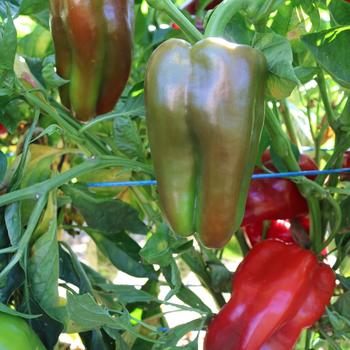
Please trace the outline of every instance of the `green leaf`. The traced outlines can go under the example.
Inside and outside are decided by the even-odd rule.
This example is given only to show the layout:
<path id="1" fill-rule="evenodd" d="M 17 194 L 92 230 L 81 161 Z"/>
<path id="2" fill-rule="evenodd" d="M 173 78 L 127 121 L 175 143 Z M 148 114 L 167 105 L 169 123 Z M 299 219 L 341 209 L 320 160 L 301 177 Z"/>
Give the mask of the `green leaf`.
<path id="1" fill-rule="evenodd" d="M 333 19 L 339 25 L 349 25 L 350 23 L 350 3 L 347 2 L 343 0 L 332 0 L 332 1 L 329 6 L 329 9 Z"/>
<path id="2" fill-rule="evenodd" d="M 143 264 L 138 253 L 141 249 L 139 245 L 127 235 L 123 233 L 119 233 L 119 234 L 109 238 L 95 231 L 87 230 L 87 231 L 103 254 L 107 256 L 114 266 L 120 270 L 130 275 L 137 277 L 145 277 L 155 279 L 157 279 L 157 276 L 152 267 L 152 266 Z"/>
<path id="3" fill-rule="evenodd" d="M 179 340 L 187 334 L 192 331 L 199 331 L 203 328 L 204 320 L 202 319 L 197 319 L 178 326 L 172 329 L 164 335 L 160 337 L 159 342 L 153 346 L 152 350 L 161 350 L 174 349 Z"/>
<path id="4" fill-rule="evenodd" d="M 338 312 L 327 309 L 327 314 L 331 323 L 333 327 L 336 332 L 340 332 L 348 331 L 350 326 L 350 320 L 338 313 Z"/>
<path id="5" fill-rule="evenodd" d="M 154 296 L 142 290 L 140 290 L 130 285 L 126 285 L 104 284 L 99 284 L 99 287 L 103 289 L 103 291 L 110 293 L 117 297 L 118 301 L 123 304 L 135 303 L 140 302 L 152 302 L 150 301 L 158 302 L 159 300 Z"/>
<path id="6" fill-rule="evenodd" d="M 350 290 L 350 277 L 348 277 L 338 276 L 339 281 L 341 282 L 342 286 L 348 290 Z"/>
<path id="7" fill-rule="evenodd" d="M 62 188 L 65 193 L 71 197 L 73 205 L 78 209 L 84 217 L 89 227 L 97 230 L 107 235 L 114 235 L 123 231 L 128 231 L 134 233 L 145 234 L 148 230 L 146 226 L 139 218 L 138 212 L 129 205 L 119 200 L 99 197 L 82 186 L 64 186 Z"/>
<path id="8" fill-rule="evenodd" d="M 294 6 L 292 1 L 288 2 L 286 2 L 281 6 L 279 8 L 276 15 L 274 16 L 273 23 L 271 27 L 272 30 L 278 34 L 285 36 L 287 34 L 291 20 L 292 15 Z"/>
<path id="9" fill-rule="evenodd" d="M 22 233 L 22 221 L 21 217 L 20 202 L 16 202 L 6 207 L 5 212 L 5 221 L 8 234 L 11 244 L 11 245 L 16 246 L 18 243 L 21 237 Z"/>
<path id="10" fill-rule="evenodd" d="M 98 328 L 105 327 L 109 327 L 113 329 L 127 330 L 129 332 L 135 335 L 152 342 L 153 340 L 146 337 L 141 334 L 136 332 L 130 323 L 130 319 L 126 313 L 119 317 L 111 316 L 106 308 L 96 303 L 90 294 L 78 295 L 74 295 L 68 292 L 67 296 L 69 317 L 70 323 L 65 332 L 72 333 L 77 333 L 84 332 Z"/>
<path id="11" fill-rule="evenodd" d="M 168 231 L 163 229 L 159 229 L 156 233 L 151 236 L 146 243 L 146 245 L 141 249 L 140 254 L 149 264 L 157 264 L 162 267 L 170 265 L 172 261 L 172 255 L 171 250 L 169 246 L 169 238 Z"/>
<path id="12" fill-rule="evenodd" d="M 7 314 L 15 316 L 18 316 L 22 318 L 29 319 L 34 319 L 40 317 L 40 315 L 30 315 L 19 312 L 12 308 L 11 308 L 4 304 L 0 303 L 0 312 L 6 313 Z"/>
<path id="13" fill-rule="evenodd" d="M 182 285 L 180 289 L 178 290 L 176 294 L 177 298 L 178 298 L 186 304 L 192 307 L 200 310 L 203 312 L 207 313 L 211 313 L 211 312 L 210 308 L 206 305 L 204 300 L 203 300 L 195 293 L 190 289 Z"/>
<path id="14" fill-rule="evenodd" d="M 349 325 L 350 323 L 350 291 L 347 292 L 343 294 L 339 297 L 334 305 L 335 308 L 338 313 L 349 320 Z"/>
<path id="15" fill-rule="evenodd" d="M 5 19 L 8 13 L 8 8 L 13 18 L 17 14 L 19 10 L 19 6 L 18 1 L 14 0 L 10 0 L 10 2 L 8 1 L 0 1 L 0 18 Z"/>
<path id="16" fill-rule="evenodd" d="M 43 64 L 42 72 L 42 76 L 45 82 L 47 87 L 52 88 L 57 88 L 69 83 L 69 80 L 66 80 L 62 78 L 56 73 L 55 62 L 54 56 L 53 55 L 44 59 Z"/>
<path id="17" fill-rule="evenodd" d="M 302 37 L 302 40 L 307 46 L 314 56 L 317 62 L 341 85 L 347 88 L 350 88 L 350 66 L 349 53 L 350 31 L 350 26 L 344 26 L 338 27 L 316 33 L 309 34 Z"/>
<path id="18" fill-rule="evenodd" d="M 248 27 L 243 16 L 241 14 L 237 13 L 236 15 L 232 17 L 232 18 L 228 24 L 225 29 L 224 35 L 225 39 L 236 43 L 248 45 L 250 44 L 254 33 L 252 30 L 248 29 Z"/>
<path id="19" fill-rule="evenodd" d="M 308 2 L 303 2 L 301 3 L 303 11 L 308 15 L 310 19 L 313 26 L 313 30 L 319 30 L 321 20 L 320 17 L 319 8 L 318 4 L 314 3 L 314 1 L 306 1 Z"/>
<path id="20" fill-rule="evenodd" d="M 269 73 L 267 84 L 267 91 L 269 95 L 277 99 L 282 99 L 288 97 L 299 82 L 292 65 L 293 57 L 291 46 L 287 38 L 274 33 L 256 33 L 254 40 L 253 46 L 263 52 L 267 60 Z"/>
<path id="21" fill-rule="evenodd" d="M 58 306 L 59 302 L 58 288 L 59 268 L 59 258 L 57 236 L 57 210 L 54 196 L 50 195 L 49 199 L 52 203 L 55 210 L 47 209 L 51 218 L 46 231 L 37 240 L 32 247 L 29 262 L 29 275 L 33 296 L 40 306 L 47 314 L 51 314 L 52 309 Z"/>
<path id="22" fill-rule="evenodd" d="M 128 116 L 123 115 L 115 118 L 114 123 L 114 134 L 115 142 L 117 146 L 120 151 L 131 159 L 135 159 L 143 161 L 145 160 L 144 148 L 143 143 L 141 139 L 140 134 L 135 122 Z"/>
<path id="23" fill-rule="evenodd" d="M 20 14 L 23 15 L 31 15 L 42 11 L 48 9 L 49 5 L 49 2 L 46 0 L 24 0 L 21 2 L 20 9 Z"/>
<path id="24" fill-rule="evenodd" d="M 120 333 L 120 331 L 107 327 L 103 327 L 103 330 L 107 333 L 109 337 L 113 338 L 115 341 L 115 349 L 122 350 L 130 350 L 130 348 L 124 340 Z"/>
<path id="25" fill-rule="evenodd" d="M 2 182 L 6 174 L 7 168 L 7 157 L 1 150 L 0 153 L 0 182 Z"/>
<path id="26" fill-rule="evenodd" d="M 203 261 L 201 254 L 193 248 L 181 255 L 182 260 L 187 264 L 191 271 L 197 275 L 202 284 L 209 286 L 211 282 L 210 279 L 206 266 Z"/>
<path id="27" fill-rule="evenodd" d="M 67 305 L 69 317 L 69 325 L 66 326 L 66 331 L 70 333 L 77 333 L 87 331 L 105 326 L 110 326 L 114 329 L 119 323 L 118 318 L 112 318 L 109 314 L 107 310 L 103 307 L 97 304 L 93 298 L 89 294 L 79 295 L 74 295 L 68 292 L 67 297 Z"/>
<path id="28" fill-rule="evenodd" d="M 18 53 L 24 56 L 39 58 L 43 58 L 48 55 L 53 53 L 52 38 L 49 29 L 45 28 L 40 25 L 36 25 L 33 31 L 32 31 L 27 35 L 19 39 L 18 44 Z"/>
<path id="29" fill-rule="evenodd" d="M 171 275 L 170 273 L 171 279 L 170 277 L 171 287 L 172 287 L 168 294 L 166 295 L 165 300 L 168 300 L 179 292 L 182 286 L 182 280 L 180 271 L 175 261 L 176 260 L 172 260 L 170 266 Z"/>
<path id="30" fill-rule="evenodd" d="M 294 69 L 296 75 L 302 84 L 305 84 L 314 78 L 318 71 L 318 68 L 314 67 L 309 67 L 299 66 Z"/>
<path id="31" fill-rule="evenodd" d="M 3 71 L 12 71 L 14 63 L 17 47 L 17 33 L 12 18 L 9 13 L 5 22 L 0 24 L 0 77 Z"/>

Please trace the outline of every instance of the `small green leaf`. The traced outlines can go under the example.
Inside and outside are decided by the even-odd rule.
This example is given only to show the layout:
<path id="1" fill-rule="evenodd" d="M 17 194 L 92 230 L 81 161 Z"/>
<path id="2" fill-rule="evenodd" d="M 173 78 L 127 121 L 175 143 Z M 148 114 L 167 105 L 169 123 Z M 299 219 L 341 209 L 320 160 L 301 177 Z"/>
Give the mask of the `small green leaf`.
<path id="1" fill-rule="evenodd" d="M 277 99 L 282 99 L 288 97 L 299 82 L 292 65 L 293 59 L 292 49 L 287 38 L 273 33 L 256 33 L 254 40 L 253 46 L 263 52 L 267 60 L 269 73 L 270 73 L 268 78 L 267 85 L 268 94 Z"/>
<path id="2" fill-rule="evenodd" d="M 343 0 L 332 0 L 329 6 L 329 9 L 333 19 L 339 25 L 349 25 L 350 23 L 350 3 Z"/>
<path id="3" fill-rule="evenodd" d="M 142 290 L 140 290 L 130 285 L 125 285 L 105 284 L 99 284 L 99 287 L 103 289 L 106 292 L 111 293 L 118 298 L 118 301 L 123 304 L 142 302 L 149 302 L 153 301 L 157 302 L 158 300 L 156 297 Z"/>
<path id="4" fill-rule="evenodd" d="M 46 9 L 48 9 L 49 5 L 49 2 L 46 0 L 24 0 L 21 2 L 20 9 L 20 14 L 23 15 L 32 15 L 36 13 L 40 12 Z"/>
<path id="5" fill-rule="evenodd" d="M 350 88 L 350 66 L 349 53 L 350 31 L 350 26 L 343 26 L 341 27 L 337 27 L 316 33 L 309 34 L 302 37 L 302 40 L 313 54 L 317 62 L 341 85 L 347 88 Z"/>
<path id="6" fill-rule="evenodd" d="M 2 312 L 10 315 L 17 316 L 22 317 L 20 318 L 30 319 L 34 319 L 40 317 L 40 315 L 30 315 L 22 313 L 17 311 L 12 308 L 11 308 L 4 304 L 0 303 L 0 312 Z"/>
<path id="7" fill-rule="evenodd" d="M 153 264 L 157 264 L 161 266 L 166 266 L 170 265 L 173 259 L 172 258 L 171 250 L 169 246 L 169 236 L 167 231 L 163 229 L 160 229 L 148 239 L 145 246 L 141 249 L 140 254 L 148 263 Z"/>
<path id="8" fill-rule="evenodd" d="M 96 244 L 103 254 L 107 256 L 114 266 L 120 270 L 130 275 L 137 277 L 146 277 L 154 279 L 158 278 L 152 266 L 143 264 L 140 260 L 139 252 L 141 248 L 138 244 L 127 235 L 123 233 L 120 233 L 114 237 L 107 238 L 107 237 L 93 230 L 86 230 L 94 240 Z"/>
<path id="9" fill-rule="evenodd" d="M 337 300 L 334 306 L 338 313 L 349 320 L 349 326 L 350 324 L 350 291 L 348 291 L 340 296 Z"/>
<path id="10" fill-rule="evenodd" d="M 6 174 L 7 166 L 7 157 L 1 150 L 0 152 L 0 182 L 3 181 L 4 178 Z"/>
<path id="11" fill-rule="evenodd" d="M 81 213 L 90 227 L 99 231 L 107 235 L 113 235 L 126 230 L 133 233 L 145 234 L 148 230 L 144 223 L 139 218 L 138 212 L 129 205 L 119 200 L 99 197 L 82 186 L 64 186 L 62 188 L 66 194 L 70 196 L 74 205 Z"/>
<path id="12" fill-rule="evenodd" d="M 157 350 L 174 349 L 180 339 L 190 332 L 193 331 L 199 331 L 203 328 L 204 320 L 202 319 L 197 319 L 175 327 L 168 332 L 160 338 L 158 343 L 153 346 L 152 350 Z"/>
<path id="13" fill-rule="evenodd" d="M 130 116 L 126 116 L 122 115 L 115 118 L 114 125 L 114 134 L 115 142 L 119 150 L 124 154 L 130 158 L 140 160 L 145 160 L 144 147 L 138 130 L 135 122 L 131 118 Z"/>
<path id="14" fill-rule="evenodd" d="M 12 245 L 15 246 L 17 245 L 21 237 L 22 233 L 22 221 L 21 216 L 20 203 L 19 202 L 15 202 L 6 207 L 5 214 L 5 220 L 9 238 Z"/>
<path id="15" fill-rule="evenodd" d="M 55 197 L 50 194 L 49 199 L 48 207 L 46 211 L 51 218 L 47 218 L 46 212 L 42 220 L 50 220 L 48 224 L 44 223 L 42 227 L 47 227 L 47 231 L 42 233 L 32 247 L 29 262 L 29 276 L 34 298 L 45 312 L 49 314 L 52 309 L 58 306 L 59 302 L 58 289 L 59 267 L 59 258 L 57 236 L 57 210 Z"/>
<path id="16" fill-rule="evenodd" d="M 62 78 L 56 73 L 54 56 L 50 56 L 46 58 L 45 58 L 43 62 L 42 75 L 47 87 L 52 88 L 57 88 L 69 83 L 69 80 L 66 80 Z"/>
<path id="17" fill-rule="evenodd" d="M 70 333 L 77 333 L 87 331 L 105 326 L 110 326 L 114 328 L 119 322 L 117 318 L 112 318 L 109 314 L 107 310 L 103 307 L 97 304 L 91 295 L 87 294 L 81 295 L 74 295 L 68 292 L 67 297 L 67 305 L 69 317 L 69 325 L 66 326 L 66 331 Z"/>
<path id="18" fill-rule="evenodd" d="M 3 71 L 12 71 L 14 63 L 17 47 L 17 33 L 11 16 L 8 12 L 7 18 L 4 23 L 0 23 L 0 77 Z"/>

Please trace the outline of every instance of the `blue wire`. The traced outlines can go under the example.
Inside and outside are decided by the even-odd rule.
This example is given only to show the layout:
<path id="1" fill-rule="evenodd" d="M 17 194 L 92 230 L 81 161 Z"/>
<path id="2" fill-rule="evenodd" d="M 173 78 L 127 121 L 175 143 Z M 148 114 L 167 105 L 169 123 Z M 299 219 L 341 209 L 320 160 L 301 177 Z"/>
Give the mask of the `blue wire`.
<path id="1" fill-rule="evenodd" d="M 325 175 L 343 173 L 350 173 L 350 168 L 340 168 L 342 169 L 318 170 L 314 170 L 294 172 L 269 173 L 257 174 L 252 174 L 252 179 L 269 179 L 290 177 L 307 176 Z M 157 185 L 157 180 L 145 180 L 143 181 L 134 181 L 112 182 L 106 182 L 88 183 L 87 186 L 90 187 L 118 187 L 131 186 L 150 186 Z"/>

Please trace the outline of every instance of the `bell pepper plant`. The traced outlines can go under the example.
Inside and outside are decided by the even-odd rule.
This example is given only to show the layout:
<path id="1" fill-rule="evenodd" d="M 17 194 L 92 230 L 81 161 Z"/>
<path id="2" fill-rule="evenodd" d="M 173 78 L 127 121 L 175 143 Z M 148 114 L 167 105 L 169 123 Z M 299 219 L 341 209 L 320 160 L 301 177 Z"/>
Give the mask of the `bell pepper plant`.
<path id="1" fill-rule="evenodd" d="M 350 70 L 349 66 L 350 4 L 344 0 L 314 1 L 248 0 L 36 0 L 32 1 L 0 1 L 0 350 L 50 350 L 63 348 L 143 350 L 186 349 L 211 350 L 271 350 L 350 349 L 350 257 L 350 199 L 349 176 L 340 169 L 350 161 Z M 317 170 L 318 176 L 303 176 L 303 170 Z"/>

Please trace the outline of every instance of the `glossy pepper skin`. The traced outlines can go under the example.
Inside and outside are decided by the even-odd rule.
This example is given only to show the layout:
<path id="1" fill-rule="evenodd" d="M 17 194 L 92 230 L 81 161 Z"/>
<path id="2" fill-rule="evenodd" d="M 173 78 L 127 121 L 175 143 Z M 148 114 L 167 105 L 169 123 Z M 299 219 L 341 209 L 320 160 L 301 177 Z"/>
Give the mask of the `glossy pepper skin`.
<path id="1" fill-rule="evenodd" d="M 60 90 L 61 101 L 67 107 L 71 109 L 76 118 L 82 121 L 86 121 L 99 114 L 107 113 L 113 109 L 127 82 L 130 73 L 132 54 L 133 0 L 50 0 L 52 17 L 51 25 L 56 54 L 57 73 L 65 79 L 70 80 L 69 84 L 64 85 Z"/>
<path id="2" fill-rule="evenodd" d="M 243 225 L 249 224 L 253 222 L 268 220 L 289 219 L 299 216 L 307 215 L 308 211 L 307 203 L 305 199 L 300 193 L 297 187 L 292 181 L 282 178 L 278 179 L 255 179 L 251 181 L 246 204 L 246 209 L 244 214 Z M 305 154 L 300 154 L 299 163 L 301 170 L 317 170 L 317 166 L 313 160 Z M 270 151 L 265 151 L 262 157 L 262 161 L 263 165 L 272 171 L 278 171 L 273 165 L 271 160 Z M 257 167 L 254 173 L 260 173 L 263 171 Z"/>
<path id="3" fill-rule="evenodd" d="M 291 229 L 291 224 L 289 220 L 272 220 L 269 224 L 266 231 L 265 239 L 279 239 L 285 242 L 290 243 L 295 243 L 295 242 L 292 236 Z M 254 246 L 263 240 L 264 222 L 262 221 L 258 221 L 250 223 L 243 227 L 246 234 L 249 242 L 251 246 Z"/>
<path id="4" fill-rule="evenodd" d="M 248 254 L 238 268 L 233 279 L 233 290 L 231 298 L 209 325 L 204 344 L 204 350 L 292 350 L 303 329 L 311 326 L 321 317 L 329 303 L 335 287 L 335 274 L 329 266 L 318 262 L 315 255 L 310 251 L 305 250 L 294 244 L 289 244 L 276 240 L 266 240 L 256 245 Z"/>
<path id="5" fill-rule="evenodd" d="M 36 334 L 26 322 L 25 320 L 19 317 L 0 312 L 0 350 L 46 350 L 44 346 Z"/>
<path id="6" fill-rule="evenodd" d="M 266 73 L 266 59 L 260 52 L 247 46 L 233 44 L 218 38 L 207 38 L 191 46 L 188 42 L 178 39 L 170 39 L 159 46 L 151 56 L 147 69 L 145 83 L 146 118 L 152 155 L 158 186 L 161 207 L 170 225 L 175 232 L 185 236 L 198 231 L 204 244 L 210 247 L 222 247 L 230 238 L 235 229 L 239 227 L 243 215 L 246 196 L 255 160 L 264 117 L 264 92 Z"/>

